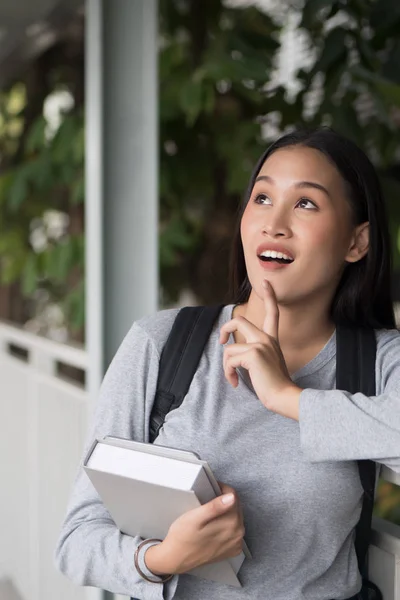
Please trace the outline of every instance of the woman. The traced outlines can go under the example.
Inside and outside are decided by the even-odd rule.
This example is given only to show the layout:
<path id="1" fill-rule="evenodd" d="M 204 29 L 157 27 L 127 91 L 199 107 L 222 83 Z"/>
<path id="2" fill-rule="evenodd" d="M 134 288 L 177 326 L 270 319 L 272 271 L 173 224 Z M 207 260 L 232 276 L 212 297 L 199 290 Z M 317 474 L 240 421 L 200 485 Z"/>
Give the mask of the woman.
<path id="1" fill-rule="evenodd" d="M 138 559 L 143 578 L 134 566 L 134 555 L 142 539 L 120 534 L 83 471 L 79 474 L 56 552 L 58 567 L 76 583 L 95 586 L 143 599 L 200 599 L 325 600 L 357 597 L 361 584 L 354 547 L 354 528 L 359 519 L 363 494 L 356 459 L 371 458 L 400 472 L 400 334 L 395 328 L 390 288 L 390 246 L 384 207 L 377 176 L 368 158 L 352 143 L 328 129 L 288 134 L 271 146 L 261 158 L 252 177 L 234 241 L 232 268 L 235 301 L 223 309 L 205 350 L 187 397 L 179 408 L 169 413 L 155 443 L 194 451 L 209 462 L 218 479 L 225 482 L 222 496 L 176 520 L 162 544 L 142 544 Z M 156 387 L 160 354 L 177 312 L 172 309 L 134 323 L 105 376 L 88 443 L 96 436 L 110 435 L 148 441 L 149 417 Z M 340 323 L 374 326 L 377 335 L 376 398 L 335 390 L 335 326 Z M 240 571 L 241 588 L 233 588 L 184 574 L 195 566 L 238 554 L 244 533 L 253 558 L 245 561 Z"/>

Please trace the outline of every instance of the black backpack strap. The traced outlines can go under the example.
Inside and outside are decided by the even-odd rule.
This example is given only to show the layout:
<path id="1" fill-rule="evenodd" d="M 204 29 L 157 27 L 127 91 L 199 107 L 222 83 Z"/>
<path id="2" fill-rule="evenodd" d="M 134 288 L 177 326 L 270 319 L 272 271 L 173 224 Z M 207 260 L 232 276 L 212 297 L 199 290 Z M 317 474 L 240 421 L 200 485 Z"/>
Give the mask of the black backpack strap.
<path id="1" fill-rule="evenodd" d="M 172 410 L 180 406 L 188 390 L 215 322 L 224 305 L 207 307 L 185 307 L 179 311 L 161 355 L 156 395 L 150 419 L 150 442 L 154 441 L 165 420 L 166 415 Z"/>
<path id="2" fill-rule="evenodd" d="M 376 337 L 373 329 L 356 329 L 338 326 L 337 331 L 336 382 L 337 389 L 346 390 L 353 394 L 359 392 L 369 396 L 374 396 L 376 392 L 375 370 L 376 350 Z M 363 504 L 360 519 L 356 527 L 356 533 L 355 546 L 360 573 L 367 578 L 367 565 L 366 561 L 369 543 L 370 543 L 376 474 L 376 463 L 370 460 L 358 460 L 360 478 L 364 491 Z"/>

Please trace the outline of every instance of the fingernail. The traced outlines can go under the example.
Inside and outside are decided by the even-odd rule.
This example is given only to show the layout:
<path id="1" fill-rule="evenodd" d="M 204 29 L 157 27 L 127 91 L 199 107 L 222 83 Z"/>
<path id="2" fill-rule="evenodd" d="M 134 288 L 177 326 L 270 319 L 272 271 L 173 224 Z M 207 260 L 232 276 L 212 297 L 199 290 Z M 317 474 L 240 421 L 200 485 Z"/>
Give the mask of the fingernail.
<path id="1" fill-rule="evenodd" d="M 264 289 L 268 289 L 269 285 L 269 282 L 267 280 L 263 280 L 263 285 Z"/>
<path id="2" fill-rule="evenodd" d="M 233 493 L 229 493 L 222 496 L 221 497 L 221 502 L 226 505 L 231 504 L 233 503 L 234 499 L 234 495 Z"/>

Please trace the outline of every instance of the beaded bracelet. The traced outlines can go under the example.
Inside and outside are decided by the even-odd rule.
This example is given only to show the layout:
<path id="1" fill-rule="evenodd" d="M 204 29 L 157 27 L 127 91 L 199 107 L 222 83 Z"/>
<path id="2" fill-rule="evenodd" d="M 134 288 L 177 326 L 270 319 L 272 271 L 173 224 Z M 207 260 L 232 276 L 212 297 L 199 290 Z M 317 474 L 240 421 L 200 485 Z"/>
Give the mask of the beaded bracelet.
<path id="1" fill-rule="evenodd" d="M 140 576 L 145 580 L 151 583 L 164 583 L 173 578 L 173 574 L 160 576 L 154 575 L 158 579 L 153 579 L 147 576 L 142 570 L 139 565 L 139 553 L 142 547 L 152 542 L 162 542 L 162 540 L 153 538 L 151 539 L 147 539 L 141 542 L 136 549 L 134 556 L 134 563 L 137 570 Z"/>

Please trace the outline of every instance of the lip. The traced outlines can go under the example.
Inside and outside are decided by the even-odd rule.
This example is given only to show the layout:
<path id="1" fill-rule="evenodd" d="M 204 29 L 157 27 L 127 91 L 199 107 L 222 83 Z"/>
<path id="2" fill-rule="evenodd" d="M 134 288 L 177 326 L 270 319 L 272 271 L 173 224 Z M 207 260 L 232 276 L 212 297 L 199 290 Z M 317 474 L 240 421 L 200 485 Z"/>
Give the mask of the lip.
<path id="1" fill-rule="evenodd" d="M 265 243 L 258 246 L 258 247 L 256 251 L 258 257 L 263 253 L 261 252 L 270 251 L 275 251 L 275 252 L 284 254 L 288 256 L 293 260 L 295 259 L 292 252 L 288 249 L 283 246 L 279 246 Z M 286 266 L 288 265 L 284 265 L 282 266 Z"/>
<path id="2" fill-rule="evenodd" d="M 257 259 L 262 269 L 269 271 L 281 270 L 289 267 L 292 263 L 279 263 L 274 261 L 268 262 L 270 261 L 264 261 L 257 257 Z"/>

